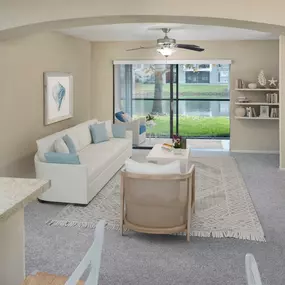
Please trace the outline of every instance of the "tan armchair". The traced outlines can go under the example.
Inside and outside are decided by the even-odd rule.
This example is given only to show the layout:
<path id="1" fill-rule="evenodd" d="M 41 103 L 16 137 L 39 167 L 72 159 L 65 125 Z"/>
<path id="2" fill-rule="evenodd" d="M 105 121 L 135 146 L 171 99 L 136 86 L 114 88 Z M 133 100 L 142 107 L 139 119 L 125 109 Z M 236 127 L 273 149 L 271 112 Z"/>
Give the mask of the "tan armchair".
<path id="1" fill-rule="evenodd" d="M 130 229 L 139 232 L 154 234 L 169 234 L 182 232 L 186 232 L 187 241 L 190 241 L 190 230 L 191 216 L 195 209 L 195 168 L 193 164 L 188 173 L 165 175 L 155 175 L 130 173 L 123 170 L 121 173 L 121 232 L 123 235 L 124 229 Z"/>

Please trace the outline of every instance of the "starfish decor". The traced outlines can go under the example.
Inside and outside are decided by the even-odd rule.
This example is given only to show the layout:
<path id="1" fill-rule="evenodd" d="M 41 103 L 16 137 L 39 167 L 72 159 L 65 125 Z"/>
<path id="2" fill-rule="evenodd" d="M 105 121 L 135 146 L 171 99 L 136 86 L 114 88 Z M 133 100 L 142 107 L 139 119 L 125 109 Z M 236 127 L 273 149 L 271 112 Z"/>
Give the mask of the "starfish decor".
<path id="1" fill-rule="evenodd" d="M 272 77 L 272 79 L 267 81 L 269 82 L 269 85 L 271 87 L 277 87 L 277 84 L 278 80 L 277 80 Z"/>

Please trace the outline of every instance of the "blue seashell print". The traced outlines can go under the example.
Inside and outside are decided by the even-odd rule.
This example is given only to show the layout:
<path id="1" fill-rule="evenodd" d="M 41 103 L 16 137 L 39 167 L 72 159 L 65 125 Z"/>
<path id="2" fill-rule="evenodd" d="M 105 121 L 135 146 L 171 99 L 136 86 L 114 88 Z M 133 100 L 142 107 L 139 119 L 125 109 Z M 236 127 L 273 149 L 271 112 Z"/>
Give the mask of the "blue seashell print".
<path id="1" fill-rule="evenodd" d="M 64 98 L 66 94 L 66 90 L 64 86 L 58 82 L 52 89 L 52 95 L 57 105 L 58 111 L 60 111 L 62 104 Z"/>

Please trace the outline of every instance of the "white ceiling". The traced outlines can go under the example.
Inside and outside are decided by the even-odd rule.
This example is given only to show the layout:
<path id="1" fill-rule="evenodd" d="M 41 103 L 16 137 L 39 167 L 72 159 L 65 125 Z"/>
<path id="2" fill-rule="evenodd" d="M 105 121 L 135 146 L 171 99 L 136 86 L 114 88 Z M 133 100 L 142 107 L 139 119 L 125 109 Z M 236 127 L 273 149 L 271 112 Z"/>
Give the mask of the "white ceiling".
<path id="1" fill-rule="evenodd" d="M 131 41 L 154 40 L 163 37 L 163 33 L 159 28 L 167 27 L 172 29 L 168 36 L 180 40 L 261 40 L 278 39 L 278 37 L 268 33 L 250 30 L 226 27 L 196 25 L 174 24 L 165 23 L 161 24 L 147 23 L 134 23 L 132 24 L 125 24 L 103 25 L 89 26 L 60 30 L 62 33 L 91 41 Z"/>

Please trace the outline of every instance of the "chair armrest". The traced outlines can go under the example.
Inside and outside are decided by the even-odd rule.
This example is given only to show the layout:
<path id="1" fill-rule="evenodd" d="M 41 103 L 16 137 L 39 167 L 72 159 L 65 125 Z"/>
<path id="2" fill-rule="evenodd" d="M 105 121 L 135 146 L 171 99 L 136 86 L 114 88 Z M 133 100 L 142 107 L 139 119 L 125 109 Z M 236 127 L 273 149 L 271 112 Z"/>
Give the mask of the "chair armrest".
<path id="1" fill-rule="evenodd" d="M 146 117 L 142 117 L 138 119 L 140 120 L 140 124 L 146 125 Z"/>
<path id="2" fill-rule="evenodd" d="M 126 132 L 126 139 L 130 140 L 132 143 L 133 133 L 133 132 L 128 130 Z"/>
<path id="3" fill-rule="evenodd" d="M 119 124 L 123 124 L 126 128 L 128 130 L 133 132 L 134 133 L 139 133 L 140 121 L 141 120 L 136 119 L 138 120 L 134 120 L 130 122 L 122 122 L 118 123 Z M 117 125 L 117 121 L 116 123 Z"/>

